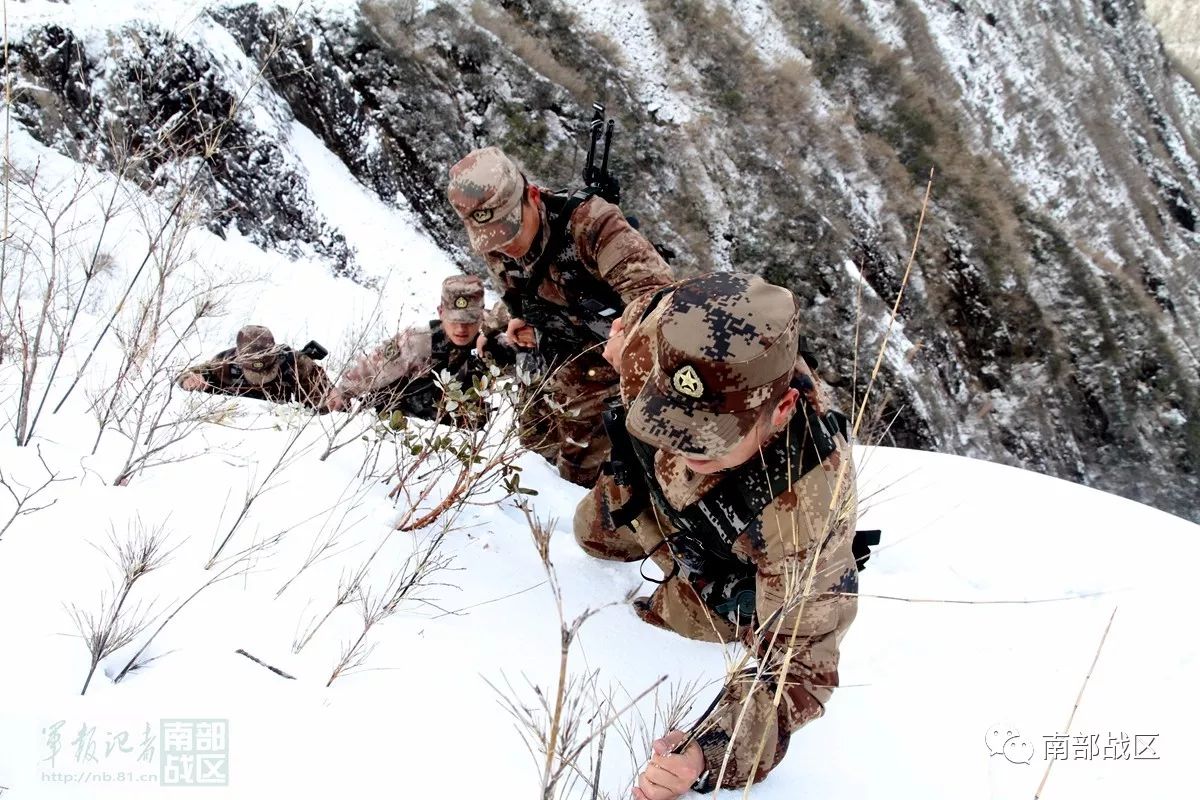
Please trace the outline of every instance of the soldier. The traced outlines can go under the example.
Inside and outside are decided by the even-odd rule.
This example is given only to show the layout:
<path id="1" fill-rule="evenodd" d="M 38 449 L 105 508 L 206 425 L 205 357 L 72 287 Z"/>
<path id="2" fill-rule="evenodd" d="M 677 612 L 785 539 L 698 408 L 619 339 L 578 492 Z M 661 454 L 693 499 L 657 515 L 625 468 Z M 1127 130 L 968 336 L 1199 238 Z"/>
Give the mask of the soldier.
<path id="1" fill-rule="evenodd" d="M 606 350 L 620 373 L 620 401 L 605 415 L 613 438 L 613 456 L 605 476 L 576 509 L 575 538 L 590 555 L 611 560 L 655 562 L 665 576 L 651 595 L 634 600 L 634 611 L 643 621 L 697 640 L 728 642 L 739 638 L 760 665 L 731 675 L 717 702 L 690 735 L 674 730 L 657 740 L 633 795 L 640 800 L 671 800 L 688 791 L 712 792 L 725 764 L 720 786 L 734 789 L 761 780 L 782 759 L 794 731 L 822 715 L 838 680 L 839 645 L 856 615 L 858 578 L 854 529 L 858 506 L 844 415 L 832 411 L 799 347 L 800 303 L 791 292 L 744 273 L 717 273 L 682 281 L 628 307 Z"/>
<path id="2" fill-rule="evenodd" d="M 381 414 L 390 415 L 397 412 L 443 423 L 474 427 L 485 419 L 488 409 L 481 406 L 452 413 L 446 411 L 433 374 L 446 370 L 460 381 L 465 389 L 471 388 L 473 377 L 487 374 L 487 363 L 474 353 L 484 315 L 484 289 L 482 280 L 475 276 L 450 276 L 443 282 L 437 318 L 426 325 L 404 330 L 358 361 L 342 378 L 338 386 L 345 398 L 358 398 Z M 511 354 L 505 359 L 507 339 L 502 336 L 489 340 L 488 353 L 501 363 L 512 360 Z"/>
<path id="3" fill-rule="evenodd" d="M 324 370 L 307 352 L 310 347 L 318 349 L 321 358 L 325 352 L 314 341 L 299 353 L 287 346 L 277 346 L 270 330 L 263 326 L 249 325 L 238 331 L 235 347 L 220 352 L 211 360 L 189 368 L 178 376 L 176 385 L 185 390 L 227 394 L 282 403 L 297 400 L 324 413 L 342 407 L 341 395 L 332 385 Z"/>
<path id="4" fill-rule="evenodd" d="M 451 168 L 447 196 L 464 224 L 473 249 L 482 256 L 511 316 L 505 330 L 512 344 L 538 356 L 544 364 L 546 406 L 523 402 L 536 415 L 547 406 L 553 422 L 558 469 L 563 477 L 579 485 L 593 486 L 610 446 L 601 421 L 606 400 L 617 394 L 618 375 L 600 352 L 612 325 L 629 302 L 672 281 L 671 271 L 654 247 L 630 226 L 620 209 L 586 188 L 569 196 L 548 193 L 530 182 L 513 161 L 495 146 L 473 151 Z M 523 427 L 537 430 L 536 421 Z"/>

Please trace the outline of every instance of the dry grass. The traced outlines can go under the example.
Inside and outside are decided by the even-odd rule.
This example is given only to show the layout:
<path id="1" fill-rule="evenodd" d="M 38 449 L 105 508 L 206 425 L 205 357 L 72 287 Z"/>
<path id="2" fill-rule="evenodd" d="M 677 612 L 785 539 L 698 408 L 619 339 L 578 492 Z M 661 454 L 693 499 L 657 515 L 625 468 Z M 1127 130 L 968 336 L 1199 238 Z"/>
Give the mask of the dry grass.
<path id="1" fill-rule="evenodd" d="M 595 608 L 586 608 L 572 619 L 564 611 L 562 588 L 550 552 L 554 520 L 539 520 L 526 500 L 518 496 L 515 503 L 525 516 L 534 546 L 554 599 L 558 625 L 559 643 L 556 678 L 546 689 L 525 679 L 533 701 L 521 699 L 525 690 L 517 690 L 505 676 L 503 689 L 484 678 L 498 696 L 500 704 L 513 719 L 539 774 L 539 796 L 544 800 L 562 800 L 573 797 L 599 798 L 609 796 L 600 792 L 600 777 L 608 732 L 616 728 L 626 742 L 632 742 L 645 728 L 638 729 L 635 722 L 621 722 L 637 704 L 667 682 L 668 676 L 663 676 L 620 706 L 614 692 L 601 689 L 598 670 L 574 675 L 570 669 L 571 652 L 580 630 L 587 621 L 614 602 Z M 680 712 L 673 702 L 668 711 L 669 716 Z"/>
<path id="2" fill-rule="evenodd" d="M 532 70 L 554 85 L 564 88 L 577 103 L 586 106 L 594 92 L 585 76 L 557 60 L 547 44 L 526 31 L 508 14 L 481 0 L 474 0 L 471 6 L 471 16 L 474 21 L 494 35 Z"/>

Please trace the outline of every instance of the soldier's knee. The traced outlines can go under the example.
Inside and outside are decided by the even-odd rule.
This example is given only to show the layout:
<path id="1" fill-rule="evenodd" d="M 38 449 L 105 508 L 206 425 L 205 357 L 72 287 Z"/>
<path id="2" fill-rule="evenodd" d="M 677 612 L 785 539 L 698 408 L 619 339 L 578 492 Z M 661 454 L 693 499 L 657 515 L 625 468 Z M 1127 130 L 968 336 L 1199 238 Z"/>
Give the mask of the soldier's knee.
<path id="1" fill-rule="evenodd" d="M 587 554 L 596 558 L 628 562 L 644 558 L 646 552 L 626 528 L 615 528 L 605 507 L 606 502 L 603 484 L 599 484 L 582 499 L 576 508 L 573 523 L 573 533 L 578 544 Z"/>
<path id="2" fill-rule="evenodd" d="M 573 528 L 576 539 L 582 543 L 590 537 L 594 520 L 597 515 L 597 499 L 594 490 L 584 495 L 575 508 L 573 522 Z"/>
<path id="3" fill-rule="evenodd" d="M 603 528 L 597 491 L 595 489 L 585 495 L 576 507 L 573 522 L 573 530 L 576 541 L 583 550 L 594 557 L 604 558 L 599 542 L 606 538 Z"/>
<path id="4" fill-rule="evenodd" d="M 737 631 L 731 624 L 711 613 L 694 588 L 682 578 L 674 577 L 659 586 L 651 596 L 649 606 L 659 620 L 656 624 L 687 638 L 709 642 L 727 642 L 736 639 Z"/>

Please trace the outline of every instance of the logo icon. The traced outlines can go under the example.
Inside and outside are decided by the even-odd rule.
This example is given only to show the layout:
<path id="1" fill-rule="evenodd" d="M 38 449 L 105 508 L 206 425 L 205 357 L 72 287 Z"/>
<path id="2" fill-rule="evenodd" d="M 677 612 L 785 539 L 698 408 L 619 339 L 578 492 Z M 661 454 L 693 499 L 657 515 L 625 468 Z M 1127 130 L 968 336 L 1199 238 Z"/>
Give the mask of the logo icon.
<path id="1" fill-rule="evenodd" d="M 486 209 L 478 209 L 470 213 L 474 221 L 479 224 L 483 224 L 492 220 L 494 212 L 493 209 L 488 208 Z"/>
<path id="2" fill-rule="evenodd" d="M 681 394 L 696 399 L 702 397 L 705 388 L 695 369 L 690 365 L 685 365 L 675 372 L 672 379 L 673 387 Z"/>
<path id="3" fill-rule="evenodd" d="M 1008 726 L 996 726 L 989 729 L 985 734 L 985 743 L 989 752 L 989 756 L 1001 755 L 1012 764 L 1029 764 L 1032 760 L 1034 753 L 1034 745 L 1013 728 Z"/>
<path id="4" fill-rule="evenodd" d="M 468 307 L 468 302 L 467 298 L 463 296 L 460 296 L 455 299 L 454 304 L 456 308 L 460 309 L 464 309 Z"/>
<path id="5" fill-rule="evenodd" d="M 229 722 L 223 719 L 162 719 L 160 723 L 161 756 L 159 785 L 186 786 L 229 786 Z"/>

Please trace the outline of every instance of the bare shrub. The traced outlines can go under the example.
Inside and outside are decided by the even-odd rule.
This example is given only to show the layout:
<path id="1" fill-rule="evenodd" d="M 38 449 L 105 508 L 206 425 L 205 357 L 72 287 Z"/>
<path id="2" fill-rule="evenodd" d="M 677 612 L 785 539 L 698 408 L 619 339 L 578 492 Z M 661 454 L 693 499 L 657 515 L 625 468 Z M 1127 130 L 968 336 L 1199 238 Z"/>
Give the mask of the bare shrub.
<path id="1" fill-rule="evenodd" d="M 202 582 L 191 594 L 179 601 L 142 643 L 112 680 L 119 682 L 130 672 L 145 666 L 151 659 L 144 661 L 139 660 L 168 624 L 200 595 L 212 587 L 227 580 L 245 575 L 252 567 L 255 559 L 275 547 L 280 541 L 282 534 L 278 534 L 255 543 L 251 546 L 229 556 L 219 563 L 224 566 Z M 148 625 L 142 625 L 128 637 L 130 643 L 140 637 Z"/>
<path id="2" fill-rule="evenodd" d="M 6 57 L 5 84 L 4 234 L 0 254 L 0 359 L 6 353 L 20 353 L 21 381 L 13 433 L 19 447 L 32 439 L 68 353 L 79 343 L 78 320 L 93 281 L 113 264 L 105 241 L 118 216 L 132 205 L 141 213 L 146 245 L 139 264 L 129 273 L 122 292 L 80 363 L 61 379 L 70 382 L 52 410 L 59 411 L 87 372 L 100 347 L 117 323 L 151 263 L 157 266 L 160 280 L 177 262 L 185 233 L 195 220 L 187 218 L 205 205 L 201 200 L 207 165 L 221 151 L 245 100 L 262 81 L 262 68 L 253 78 L 242 95 L 231 102 L 225 117 L 210 125 L 200 119 L 197 106 L 171 117 L 133 146 L 119 124 L 106 132 L 111 139 L 98 147 L 96 153 L 80 153 L 79 158 L 110 164 L 111 190 L 96 198 L 101 181 L 101 171 L 82 168 L 66 179 L 50 182 L 40 175 L 41 164 L 22 170 L 9 159 L 8 138 L 13 97 L 11 68 Z M 164 210 L 147 220 L 147 212 L 157 201 L 128 192 L 126 178 L 148 180 L 151 172 Z M 142 334 L 155 340 L 162 333 L 153 325 L 163 323 L 161 306 L 142 320 L 148 325 L 134 340 L 144 346 Z M 156 85 L 162 75 L 140 75 L 140 85 Z M 281 31 L 268 49 L 268 62 L 278 51 Z M 53 358 L 44 378 L 43 359 Z"/>
<path id="3" fill-rule="evenodd" d="M 46 475 L 46 479 L 35 488 L 25 486 L 15 480 L 11 476 L 7 477 L 0 470 L 0 483 L 13 499 L 14 507 L 8 519 L 0 528 L 0 538 L 19 517 L 32 514 L 45 509 L 57 502 L 57 498 L 51 499 L 43 505 L 30 505 L 35 499 L 54 483 L 73 480 L 73 477 L 59 477 L 59 473 L 51 469 L 42 456 L 40 446 L 37 451 L 38 459 Z M 22 490 L 20 495 L 13 489 L 14 484 Z"/>
<path id="4" fill-rule="evenodd" d="M 295 463 L 311 449 L 312 445 L 298 446 L 305 431 L 314 414 L 306 414 L 304 422 L 294 430 L 277 457 L 270 465 L 261 481 L 253 481 L 247 490 L 241 506 L 225 534 L 217 545 L 204 568 L 209 571 L 221 561 L 220 556 L 248 517 L 255 502 L 266 493 L 277 486 L 277 482 L 288 467 Z"/>
<path id="5" fill-rule="evenodd" d="M 5 292 L 0 297 L 0 327 L 5 328 L 8 347 L 20 355 L 21 377 L 14 433 L 17 445 L 24 446 L 30 441 L 65 352 L 84 293 L 95 274 L 94 261 L 82 261 L 72 257 L 81 249 L 80 209 L 96 188 L 96 177 L 81 170 L 69 179 L 48 180 L 42 176 L 40 163 L 28 171 L 6 163 L 5 168 L 6 212 L 12 208 L 11 233 L 5 237 L 4 277 L 0 280 Z M 45 358 L 51 361 L 50 375 L 42 392 L 36 392 Z M 104 224 L 117 211 L 114 198 L 105 210 Z M 83 271 L 78 276 L 71 266 L 79 265 Z M 59 317 L 60 309 L 66 309 L 65 319 Z"/>
<path id="6" fill-rule="evenodd" d="M 148 530 L 140 520 L 132 525 L 126 539 L 119 538 L 113 530 L 110 534 L 110 550 L 106 553 L 118 568 L 119 576 L 112 590 L 101 594 L 98 611 L 91 611 L 71 605 L 70 612 L 90 654 L 90 665 L 81 692 L 85 694 L 99 664 L 118 650 L 130 644 L 151 622 L 148 609 L 143 609 L 140 602 L 131 605 L 130 597 L 136 584 L 142 577 L 159 568 L 166 562 L 170 554 L 166 547 L 165 523 Z"/>
<path id="7" fill-rule="evenodd" d="M 179 358 L 198 334 L 199 323 L 216 314 L 224 295 L 242 282 L 234 279 L 193 286 L 181 274 L 194 261 L 188 241 L 199 219 L 188 209 L 180 209 L 173 218 L 160 222 L 163 211 L 154 205 L 137 208 L 146 229 L 164 229 L 161 245 L 153 253 L 146 291 L 126 306 L 125 315 L 114 321 L 113 330 L 122 352 L 113 377 L 103 383 L 99 391 L 89 396 L 99 429 L 92 450 L 94 454 L 106 432 L 112 431 L 128 440 L 128 452 L 112 483 L 125 486 L 134 476 L 152 467 L 195 457 L 207 450 L 184 454 L 174 452 L 175 447 L 207 420 L 221 401 L 211 396 L 202 396 L 182 405 L 175 402 L 175 381 Z"/>
<path id="8" fill-rule="evenodd" d="M 374 647 L 368 642 L 371 631 L 406 605 L 422 599 L 425 592 L 439 583 L 433 577 L 451 567 L 452 558 L 441 549 L 449 529 L 443 527 L 410 552 L 401 567 L 393 573 L 381 591 L 364 588 L 362 578 L 358 578 L 354 589 L 361 611 L 362 629 L 357 638 L 345 644 L 341 655 L 328 680 L 326 687 L 339 677 L 349 674 L 362 667 Z"/>
<path id="9" fill-rule="evenodd" d="M 366 459 L 360 473 L 365 483 L 381 480 L 394 483 L 388 496 L 400 510 L 392 529 L 379 538 L 371 552 L 356 567 L 343 571 L 332 605 L 299 632 L 292 646 L 296 653 L 303 649 L 339 608 L 363 601 L 373 565 L 395 532 L 418 532 L 436 525 L 438 546 L 447 531 L 453 530 L 460 514 L 468 506 L 499 503 L 500 499 L 486 499 L 499 488 L 505 495 L 536 493 L 520 484 L 520 466 L 515 462 L 524 452 L 514 428 L 502 424 L 502 415 L 495 413 L 477 427 L 448 427 L 410 419 L 399 413 L 386 421 L 377 419 L 366 439 Z M 436 376 L 442 392 L 437 411 L 472 415 L 482 406 L 512 398 L 514 378 L 499 377 L 495 369 L 466 387 L 446 373 Z M 301 572 L 332 547 L 332 539 L 311 552 Z M 360 647 L 347 649 L 343 660 L 348 665 L 364 655 Z M 376 624 L 368 610 L 379 609 L 376 603 L 364 608 L 364 629 Z M 387 465 L 379 470 L 381 460 Z"/>

